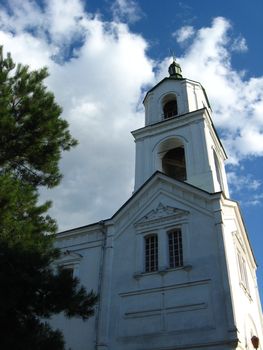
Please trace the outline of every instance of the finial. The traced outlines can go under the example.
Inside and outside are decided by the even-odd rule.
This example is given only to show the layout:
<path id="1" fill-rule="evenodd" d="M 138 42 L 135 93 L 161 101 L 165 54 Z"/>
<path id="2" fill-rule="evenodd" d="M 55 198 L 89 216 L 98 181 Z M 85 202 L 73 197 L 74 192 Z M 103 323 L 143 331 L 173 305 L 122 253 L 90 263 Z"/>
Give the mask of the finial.
<path id="1" fill-rule="evenodd" d="M 176 58 L 174 50 L 170 49 L 169 49 L 171 57 L 172 55 L 173 61 L 174 63 L 176 60 Z"/>
<path id="2" fill-rule="evenodd" d="M 182 77 L 182 71 L 180 65 L 176 62 L 175 53 L 170 48 L 170 52 L 173 58 L 173 61 L 171 65 L 170 65 L 168 70 L 171 78 L 177 79 L 181 79 Z"/>

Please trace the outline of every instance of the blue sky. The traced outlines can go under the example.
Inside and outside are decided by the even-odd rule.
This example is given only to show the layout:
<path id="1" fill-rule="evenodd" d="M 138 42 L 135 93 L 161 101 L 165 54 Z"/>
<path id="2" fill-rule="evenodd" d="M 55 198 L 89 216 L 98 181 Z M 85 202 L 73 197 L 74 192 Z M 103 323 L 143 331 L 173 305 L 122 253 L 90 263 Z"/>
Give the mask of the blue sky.
<path id="1" fill-rule="evenodd" d="M 221 1 L 133 0 L 58 0 L 54 1 L 2 0 L 0 4 L 0 41 L 6 51 L 10 51 L 16 61 L 28 64 L 33 68 L 48 66 L 51 75 L 47 82 L 49 88 L 53 90 L 58 101 L 63 106 L 65 118 L 69 121 L 72 132 L 81 143 L 74 151 L 64 155 L 61 164 L 65 179 L 57 189 L 42 194 L 43 198 L 51 198 L 54 203 L 52 215 L 57 218 L 61 230 L 83 225 L 111 216 L 130 196 L 133 188 L 134 166 L 134 144 L 130 131 L 143 126 L 143 111 L 141 103 L 146 90 L 165 76 L 170 59 L 170 50 L 174 51 L 178 60 L 181 64 L 184 76 L 201 82 L 206 90 L 214 112 L 213 119 L 229 157 L 227 168 L 232 198 L 240 201 L 241 207 L 257 261 L 259 265 L 258 273 L 260 290 L 263 298 L 263 238 L 262 234 L 263 174 L 263 23 L 262 18 L 263 4 L 261 0 L 250 2 L 242 0 Z"/>

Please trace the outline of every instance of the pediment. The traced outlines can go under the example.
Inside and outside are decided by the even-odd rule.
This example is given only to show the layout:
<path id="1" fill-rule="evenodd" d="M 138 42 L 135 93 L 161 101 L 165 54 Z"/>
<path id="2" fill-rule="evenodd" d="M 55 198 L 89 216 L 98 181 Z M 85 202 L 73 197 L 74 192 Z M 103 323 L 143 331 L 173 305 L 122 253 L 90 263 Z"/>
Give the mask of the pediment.
<path id="1" fill-rule="evenodd" d="M 159 203 L 159 204 L 156 209 L 154 209 L 150 211 L 139 220 L 135 223 L 135 226 L 142 226 L 149 225 L 166 221 L 178 220 L 178 219 L 186 217 L 189 213 L 188 211 L 187 211 Z"/>
<path id="2" fill-rule="evenodd" d="M 107 223 L 107 225 L 113 225 L 116 233 L 115 240 L 121 235 L 126 232 L 127 228 L 131 225 L 138 231 L 145 231 L 157 228 L 157 226 L 174 226 L 183 224 L 188 222 L 189 213 L 193 211 L 198 211 L 211 216 L 212 212 L 212 200 L 216 195 L 219 199 L 221 194 L 212 195 L 190 185 L 184 182 L 177 181 L 157 171 L 138 191 L 134 193 L 132 197 L 119 209 Z"/>
<path id="3" fill-rule="evenodd" d="M 82 255 L 78 253 L 68 250 L 61 252 L 59 259 L 57 259 L 56 263 L 59 265 L 65 265 L 72 264 L 72 265 L 80 263 L 81 258 L 82 260 Z"/>

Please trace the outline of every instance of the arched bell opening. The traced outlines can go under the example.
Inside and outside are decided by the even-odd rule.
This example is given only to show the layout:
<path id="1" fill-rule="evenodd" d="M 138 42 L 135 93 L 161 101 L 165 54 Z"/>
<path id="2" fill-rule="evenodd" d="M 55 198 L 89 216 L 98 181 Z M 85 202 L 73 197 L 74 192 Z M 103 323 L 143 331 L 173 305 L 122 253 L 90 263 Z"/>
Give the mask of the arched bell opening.
<path id="1" fill-rule="evenodd" d="M 172 94 L 168 94 L 170 95 L 165 96 L 162 102 L 163 114 L 163 118 L 166 119 L 176 116 L 178 113 L 178 108 L 176 95 Z"/>
<path id="2" fill-rule="evenodd" d="M 181 139 L 174 138 L 166 140 L 160 144 L 158 150 L 160 162 L 160 167 L 162 172 L 171 177 L 177 180 L 182 181 L 186 181 L 187 179 L 186 159 L 185 154 L 185 149 L 184 144 Z"/>
<path id="3" fill-rule="evenodd" d="M 185 147 L 181 146 L 170 150 L 166 153 L 162 159 L 162 165 L 164 173 L 169 176 L 173 178 L 181 181 L 185 181 L 186 179 L 186 170 L 185 155 L 184 148 Z"/>

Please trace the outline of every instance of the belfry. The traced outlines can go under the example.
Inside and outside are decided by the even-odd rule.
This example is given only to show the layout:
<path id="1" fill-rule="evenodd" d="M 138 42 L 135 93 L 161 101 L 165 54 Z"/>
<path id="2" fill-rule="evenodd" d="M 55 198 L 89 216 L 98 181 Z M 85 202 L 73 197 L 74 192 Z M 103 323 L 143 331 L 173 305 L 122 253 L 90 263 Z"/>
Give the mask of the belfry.
<path id="1" fill-rule="evenodd" d="M 145 127 L 133 132 L 136 143 L 136 164 L 135 189 L 142 185 L 153 172 L 158 170 L 178 180 L 184 181 L 210 193 L 222 191 L 227 198 L 229 195 L 224 166 L 226 155 L 211 120 L 211 108 L 204 89 L 200 83 L 182 77 L 180 66 L 174 62 L 169 67 L 170 76 L 164 79 L 147 93 L 144 100 L 145 110 Z"/>
<path id="2" fill-rule="evenodd" d="M 67 320 L 61 314 L 52 321 L 53 325 L 62 329 L 69 349 L 76 350 L 92 349 L 103 350 L 160 350 L 205 349 L 209 350 L 252 349 L 263 349 L 263 321 L 256 276 L 256 263 L 238 204 L 230 199 L 224 163 L 227 157 L 213 124 L 211 107 L 205 91 L 200 83 L 183 77 L 180 65 L 174 61 L 169 68 L 169 75 L 148 91 L 143 102 L 145 107 L 145 126 L 132 132 L 136 143 L 135 184 L 134 192 L 130 198 L 111 218 L 92 224 L 59 233 L 57 237 L 57 245 L 64 253 L 58 264 L 71 270 L 88 289 L 93 289 L 100 297 L 95 316 L 85 322 L 77 319 Z"/>

